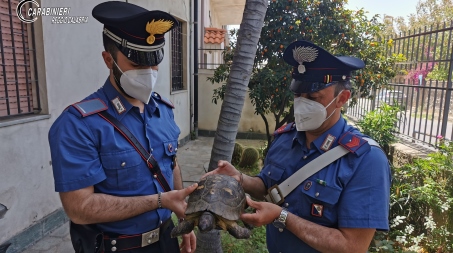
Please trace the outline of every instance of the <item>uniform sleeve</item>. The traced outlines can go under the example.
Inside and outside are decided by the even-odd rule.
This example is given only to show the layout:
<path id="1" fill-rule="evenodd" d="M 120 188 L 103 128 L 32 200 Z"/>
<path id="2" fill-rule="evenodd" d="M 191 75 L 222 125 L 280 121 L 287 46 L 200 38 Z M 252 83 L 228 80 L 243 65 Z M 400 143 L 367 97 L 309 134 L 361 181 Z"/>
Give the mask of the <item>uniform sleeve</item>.
<path id="1" fill-rule="evenodd" d="M 345 228 L 372 228 L 385 231 L 389 229 L 389 220 L 388 222 L 391 178 L 391 173 L 389 164 L 384 152 L 377 147 L 372 146 L 370 151 L 363 155 L 360 163 L 349 181 L 345 186 L 339 201 L 338 214 L 338 226 Z"/>
<path id="2" fill-rule="evenodd" d="M 269 186 L 267 178 L 264 174 L 263 169 L 266 167 L 263 167 L 263 168 L 257 176 L 259 178 L 263 181 L 264 186 L 266 190 L 269 189 Z"/>
<path id="3" fill-rule="evenodd" d="M 265 158 L 263 167 L 257 176 L 262 180 L 266 190 L 280 182 L 284 172 L 285 172 L 285 168 L 280 161 L 285 159 L 281 157 L 281 147 L 288 143 L 288 138 L 284 139 L 282 134 L 278 134 L 271 143 L 269 149 Z"/>
<path id="4" fill-rule="evenodd" d="M 55 183 L 55 191 L 60 192 L 66 192 L 85 188 L 96 184 L 106 179 L 106 176 L 101 165 L 97 148 L 94 141 L 95 139 L 93 134 L 84 121 L 84 119 L 80 118 L 69 112 L 64 112 L 55 122 L 52 126 L 49 132 L 49 141 L 51 153 L 53 171 Z"/>

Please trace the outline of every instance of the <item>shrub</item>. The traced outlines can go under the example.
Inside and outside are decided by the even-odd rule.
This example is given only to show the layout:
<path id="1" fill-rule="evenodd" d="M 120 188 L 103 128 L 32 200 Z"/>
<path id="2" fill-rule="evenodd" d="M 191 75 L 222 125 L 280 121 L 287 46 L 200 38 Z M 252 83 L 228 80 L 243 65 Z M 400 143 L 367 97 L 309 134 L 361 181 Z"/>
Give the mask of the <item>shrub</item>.
<path id="1" fill-rule="evenodd" d="M 437 152 L 429 154 L 427 158 L 419 158 L 401 168 L 395 168 L 394 175 L 391 199 L 391 225 L 393 229 L 388 237 L 396 242 L 397 247 L 408 248 L 417 251 L 434 252 L 438 253 L 445 252 L 452 252 L 453 234 L 453 151 L 453 143 L 442 141 Z"/>
<path id="2" fill-rule="evenodd" d="M 416 158 L 412 162 L 401 167 L 393 167 L 392 184 L 391 188 L 389 221 L 390 229 L 389 233 L 377 232 L 368 252 L 405 252 L 442 253 L 453 252 L 453 143 L 446 141 L 439 136 L 439 148 L 437 152 L 429 154 L 427 158 Z M 362 131 L 380 143 L 383 147 L 387 147 L 397 139 L 394 135 L 399 108 L 383 104 L 380 110 L 369 112 L 358 124 Z"/>
<path id="3" fill-rule="evenodd" d="M 269 151 L 268 145 L 266 142 L 265 144 L 259 147 L 258 148 L 259 153 L 260 155 L 260 159 L 263 164 L 264 164 L 264 161 L 267 154 L 268 149 Z"/>
<path id="4" fill-rule="evenodd" d="M 241 159 L 244 149 L 242 145 L 236 142 L 234 148 L 234 150 L 232 156 L 231 164 L 235 166 L 238 165 Z"/>
<path id="5" fill-rule="evenodd" d="M 239 167 L 244 168 L 250 168 L 256 166 L 257 163 L 260 157 L 260 155 L 257 149 L 253 147 L 248 147 L 244 149 L 241 159 L 238 165 Z"/>
<path id="6" fill-rule="evenodd" d="M 361 132 L 369 136 L 379 143 L 384 149 L 388 156 L 389 150 L 389 145 L 395 142 L 398 138 L 394 135 L 397 131 L 396 127 L 398 120 L 397 115 L 400 110 L 399 106 L 391 106 L 383 103 L 380 109 L 371 111 L 366 114 L 357 124 L 361 128 Z"/>

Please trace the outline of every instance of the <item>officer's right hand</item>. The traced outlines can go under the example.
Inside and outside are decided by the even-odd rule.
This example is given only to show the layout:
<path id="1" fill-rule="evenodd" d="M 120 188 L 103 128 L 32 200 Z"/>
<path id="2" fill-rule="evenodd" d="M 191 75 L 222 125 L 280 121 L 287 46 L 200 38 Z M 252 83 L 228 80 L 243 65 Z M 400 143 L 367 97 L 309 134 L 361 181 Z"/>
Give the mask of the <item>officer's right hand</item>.
<path id="1" fill-rule="evenodd" d="M 163 193 L 161 197 L 162 207 L 168 209 L 169 209 L 175 213 L 178 218 L 185 218 L 185 213 L 187 206 L 187 202 L 186 204 L 185 198 L 191 193 L 198 187 L 197 183 L 194 184 L 185 188 L 181 190 L 175 190 Z"/>
<path id="2" fill-rule="evenodd" d="M 241 172 L 238 171 L 232 164 L 227 161 L 223 160 L 219 160 L 218 163 L 218 168 L 203 175 L 201 179 L 202 179 L 209 175 L 220 174 L 226 175 L 230 176 L 234 178 L 239 182 L 240 182 Z"/>

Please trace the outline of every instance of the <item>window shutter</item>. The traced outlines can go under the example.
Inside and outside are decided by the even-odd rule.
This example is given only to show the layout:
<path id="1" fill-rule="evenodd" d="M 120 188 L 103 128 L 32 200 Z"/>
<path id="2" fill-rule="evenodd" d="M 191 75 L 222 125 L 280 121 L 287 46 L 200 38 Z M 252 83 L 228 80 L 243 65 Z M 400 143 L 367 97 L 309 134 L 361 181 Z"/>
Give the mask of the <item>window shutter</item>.
<path id="1" fill-rule="evenodd" d="M 180 26 L 175 27 L 171 32 L 171 59 L 172 87 L 172 91 L 178 91 L 184 89 L 183 76 L 183 44 L 182 27 L 183 25 L 181 21 Z"/>
<path id="2" fill-rule="evenodd" d="M 0 45 L 1 49 L 0 56 L 0 117 L 23 114 L 33 113 L 33 98 L 31 76 L 30 57 L 32 53 L 29 46 L 29 40 L 27 30 L 29 24 L 21 22 L 17 16 L 16 12 L 16 8 L 19 2 L 18 0 L 0 0 L 0 18 L 1 40 Z"/>

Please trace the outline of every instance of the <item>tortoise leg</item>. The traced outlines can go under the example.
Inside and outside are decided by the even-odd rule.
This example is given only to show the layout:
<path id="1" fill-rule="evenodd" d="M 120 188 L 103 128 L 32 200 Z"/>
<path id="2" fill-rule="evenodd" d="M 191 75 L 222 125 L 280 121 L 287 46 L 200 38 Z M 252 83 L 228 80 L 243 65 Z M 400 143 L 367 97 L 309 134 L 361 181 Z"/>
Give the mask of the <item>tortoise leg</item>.
<path id="1" fill-rule="evenodd" d="M 184 234 L 190 233 L 194 228 L 195 224 L 195 222 L 192 218 L 192 220 L 185 220 L 178 224 L 178 226 L 174 227 L 171 232 L 171 237 L 173 238 L 181 235 Z"/>
<path id="2" fill-rule="evenodd" d="M 235 222 L 231 222 L 233 223 L 228 224 L 227 229 L 228 232 L 233 236 L 238 239 L 247 239 L 250 237 L 251 233 L 252 232 L 248 229 L 240 226 Z"/>
<path id="3" fill-rule="evenodd" d="M 255 228 L 254 226 L 243 221 L 242 222 L 247 229 L 251 230 Z"/>

